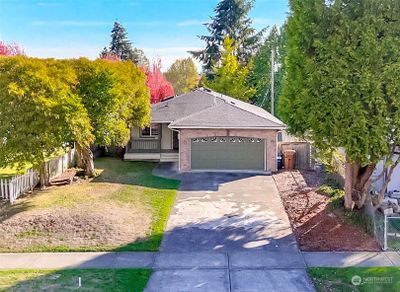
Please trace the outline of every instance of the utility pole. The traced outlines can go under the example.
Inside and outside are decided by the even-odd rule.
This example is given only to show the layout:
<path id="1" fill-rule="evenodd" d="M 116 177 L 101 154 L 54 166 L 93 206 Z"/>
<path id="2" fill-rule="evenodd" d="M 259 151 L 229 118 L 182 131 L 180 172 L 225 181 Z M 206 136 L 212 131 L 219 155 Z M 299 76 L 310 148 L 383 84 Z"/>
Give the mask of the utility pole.
<path id="1" fill-rule="evenodd" d="M 275 49 L 276 48 L 272 47 L 271 58 L 271 114 L 274 115 L 274 105 L 275 101 L 274 92 L 274 78 L 275 60 Z"/>

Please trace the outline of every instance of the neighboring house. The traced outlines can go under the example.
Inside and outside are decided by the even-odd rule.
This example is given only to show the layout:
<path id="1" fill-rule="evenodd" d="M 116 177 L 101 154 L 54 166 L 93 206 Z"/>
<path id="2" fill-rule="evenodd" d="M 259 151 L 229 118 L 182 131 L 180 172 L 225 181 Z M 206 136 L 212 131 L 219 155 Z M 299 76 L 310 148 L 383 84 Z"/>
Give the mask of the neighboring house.
<path id="1" fill-rule="evenodd" d="M 124 159 L 133 160 L 178 161 L 179 171 L 204 170 L 255 170 L 272 172 L 277 170 L 276 158 L 277 154 L 277 133 L 286 127 L 283 122 L 261 108 L 207 89 L 197 89 L 190 92 L 164 101 L 152 106 L 151 117 L 151 126 L 143 129 L 133 128 L 131 132 L 131 138 L 126 148 Z"/>
<path id="2" fill-rule="evenodd" d="M 400 165 L 398 165 L 395 169 L 391 177 L 391 179 L 388 185 L 387 192 L 396 191 L 400 191 Z M 384 161 L 380 161 L 377 165 L 371 178 L 372 180 L 378 176 L 382 171 L 384 165 Z M 384 177 L 373 184 L 374 188 L 378 191 L 380 191 L 381 190 L 383 185 L 386 178 Z M 395 153 L 397 154 L 393 157 L 393 159 L 397 159 L 400 154 L 400 149 L 398 146 L 399 150 Z"/>

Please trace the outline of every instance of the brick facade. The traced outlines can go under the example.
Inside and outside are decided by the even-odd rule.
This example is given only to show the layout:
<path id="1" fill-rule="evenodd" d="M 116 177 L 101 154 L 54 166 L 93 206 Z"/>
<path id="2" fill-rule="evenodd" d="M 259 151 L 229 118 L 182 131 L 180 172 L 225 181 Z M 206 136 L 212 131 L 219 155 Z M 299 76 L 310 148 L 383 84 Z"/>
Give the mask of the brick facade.
<path id="1" fill-rule="evenodd" d="M 271 172 L 275 172 L 277 169 L 277 164 L 276 159 L 277 151 L 276 136 L 277 130 L 256 130 L 222 129 L 181 129 L 180 132 L 180 171 L 191 171 L 191 139 L 194 138 L 208 137 L 223 136 L 233 136 L 255 138 L 260 138 L 265 139 L 266 143 L 266 167 L 265 171 Z"/>

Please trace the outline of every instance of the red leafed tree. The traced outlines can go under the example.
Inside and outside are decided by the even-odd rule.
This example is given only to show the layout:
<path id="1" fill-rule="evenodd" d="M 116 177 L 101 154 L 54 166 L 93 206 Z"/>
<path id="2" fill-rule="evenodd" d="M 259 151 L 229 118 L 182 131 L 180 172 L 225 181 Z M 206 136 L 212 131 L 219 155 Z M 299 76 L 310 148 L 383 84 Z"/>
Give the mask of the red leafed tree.
<path id="1" fill-rule="evenodd" d="M 102 59 L 112 61 L 121 61 L 121 60 L 117 55 L 110 53 L 105 55 L 104 55 L 100 58 Z"/>
<path id="2" fill-rule="evenodd" d="M 1 41 L 0 42 L 0 56 L 12 56 L 21 55 L 25 55 L 25 54 L 22 48 L 16 44 L 7 44 Z"/>
<path id="3" fill-rule="evenodd" d="M 99 57 L 101 59 L 112 61 L 121 61 L 121 60 L 119 56 L 111 52 L 106 48 L 104 48 L 100 54 Z"/>
<path id="4" fill-rule="evenodd" d="M 160 102 L 166 98 L 176 95 L 173 87 L 165 78 L 161 71 L 161 60 L 153 62 L 149 67 L 146 72 L 147 78 L 147 83 L 146 83 L 150 90 L 151 97 L 150 101 L 152 104 Z"/>

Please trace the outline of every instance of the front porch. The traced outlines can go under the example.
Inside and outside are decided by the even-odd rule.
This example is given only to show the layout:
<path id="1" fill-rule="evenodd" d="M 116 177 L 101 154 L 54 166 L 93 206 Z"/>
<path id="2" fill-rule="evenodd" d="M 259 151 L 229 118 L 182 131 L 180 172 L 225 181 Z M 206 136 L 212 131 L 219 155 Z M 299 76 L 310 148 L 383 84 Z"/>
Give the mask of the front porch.
<path id="1" fill-rule="evenodd" d="M 126 147 L 124 158 L 126 160 L 138 160 L 136 161 L 144 160 L 149 161 L 149 160 L 165 162 L 177 162 L 179 159 L 179 143 L 178 132 L 172 130 L 168 128 L 168 124 L 153 124 L 149 127 L 144 129 L 137 128 L 133 128 L 131 132 L 131 138 Z"/>

